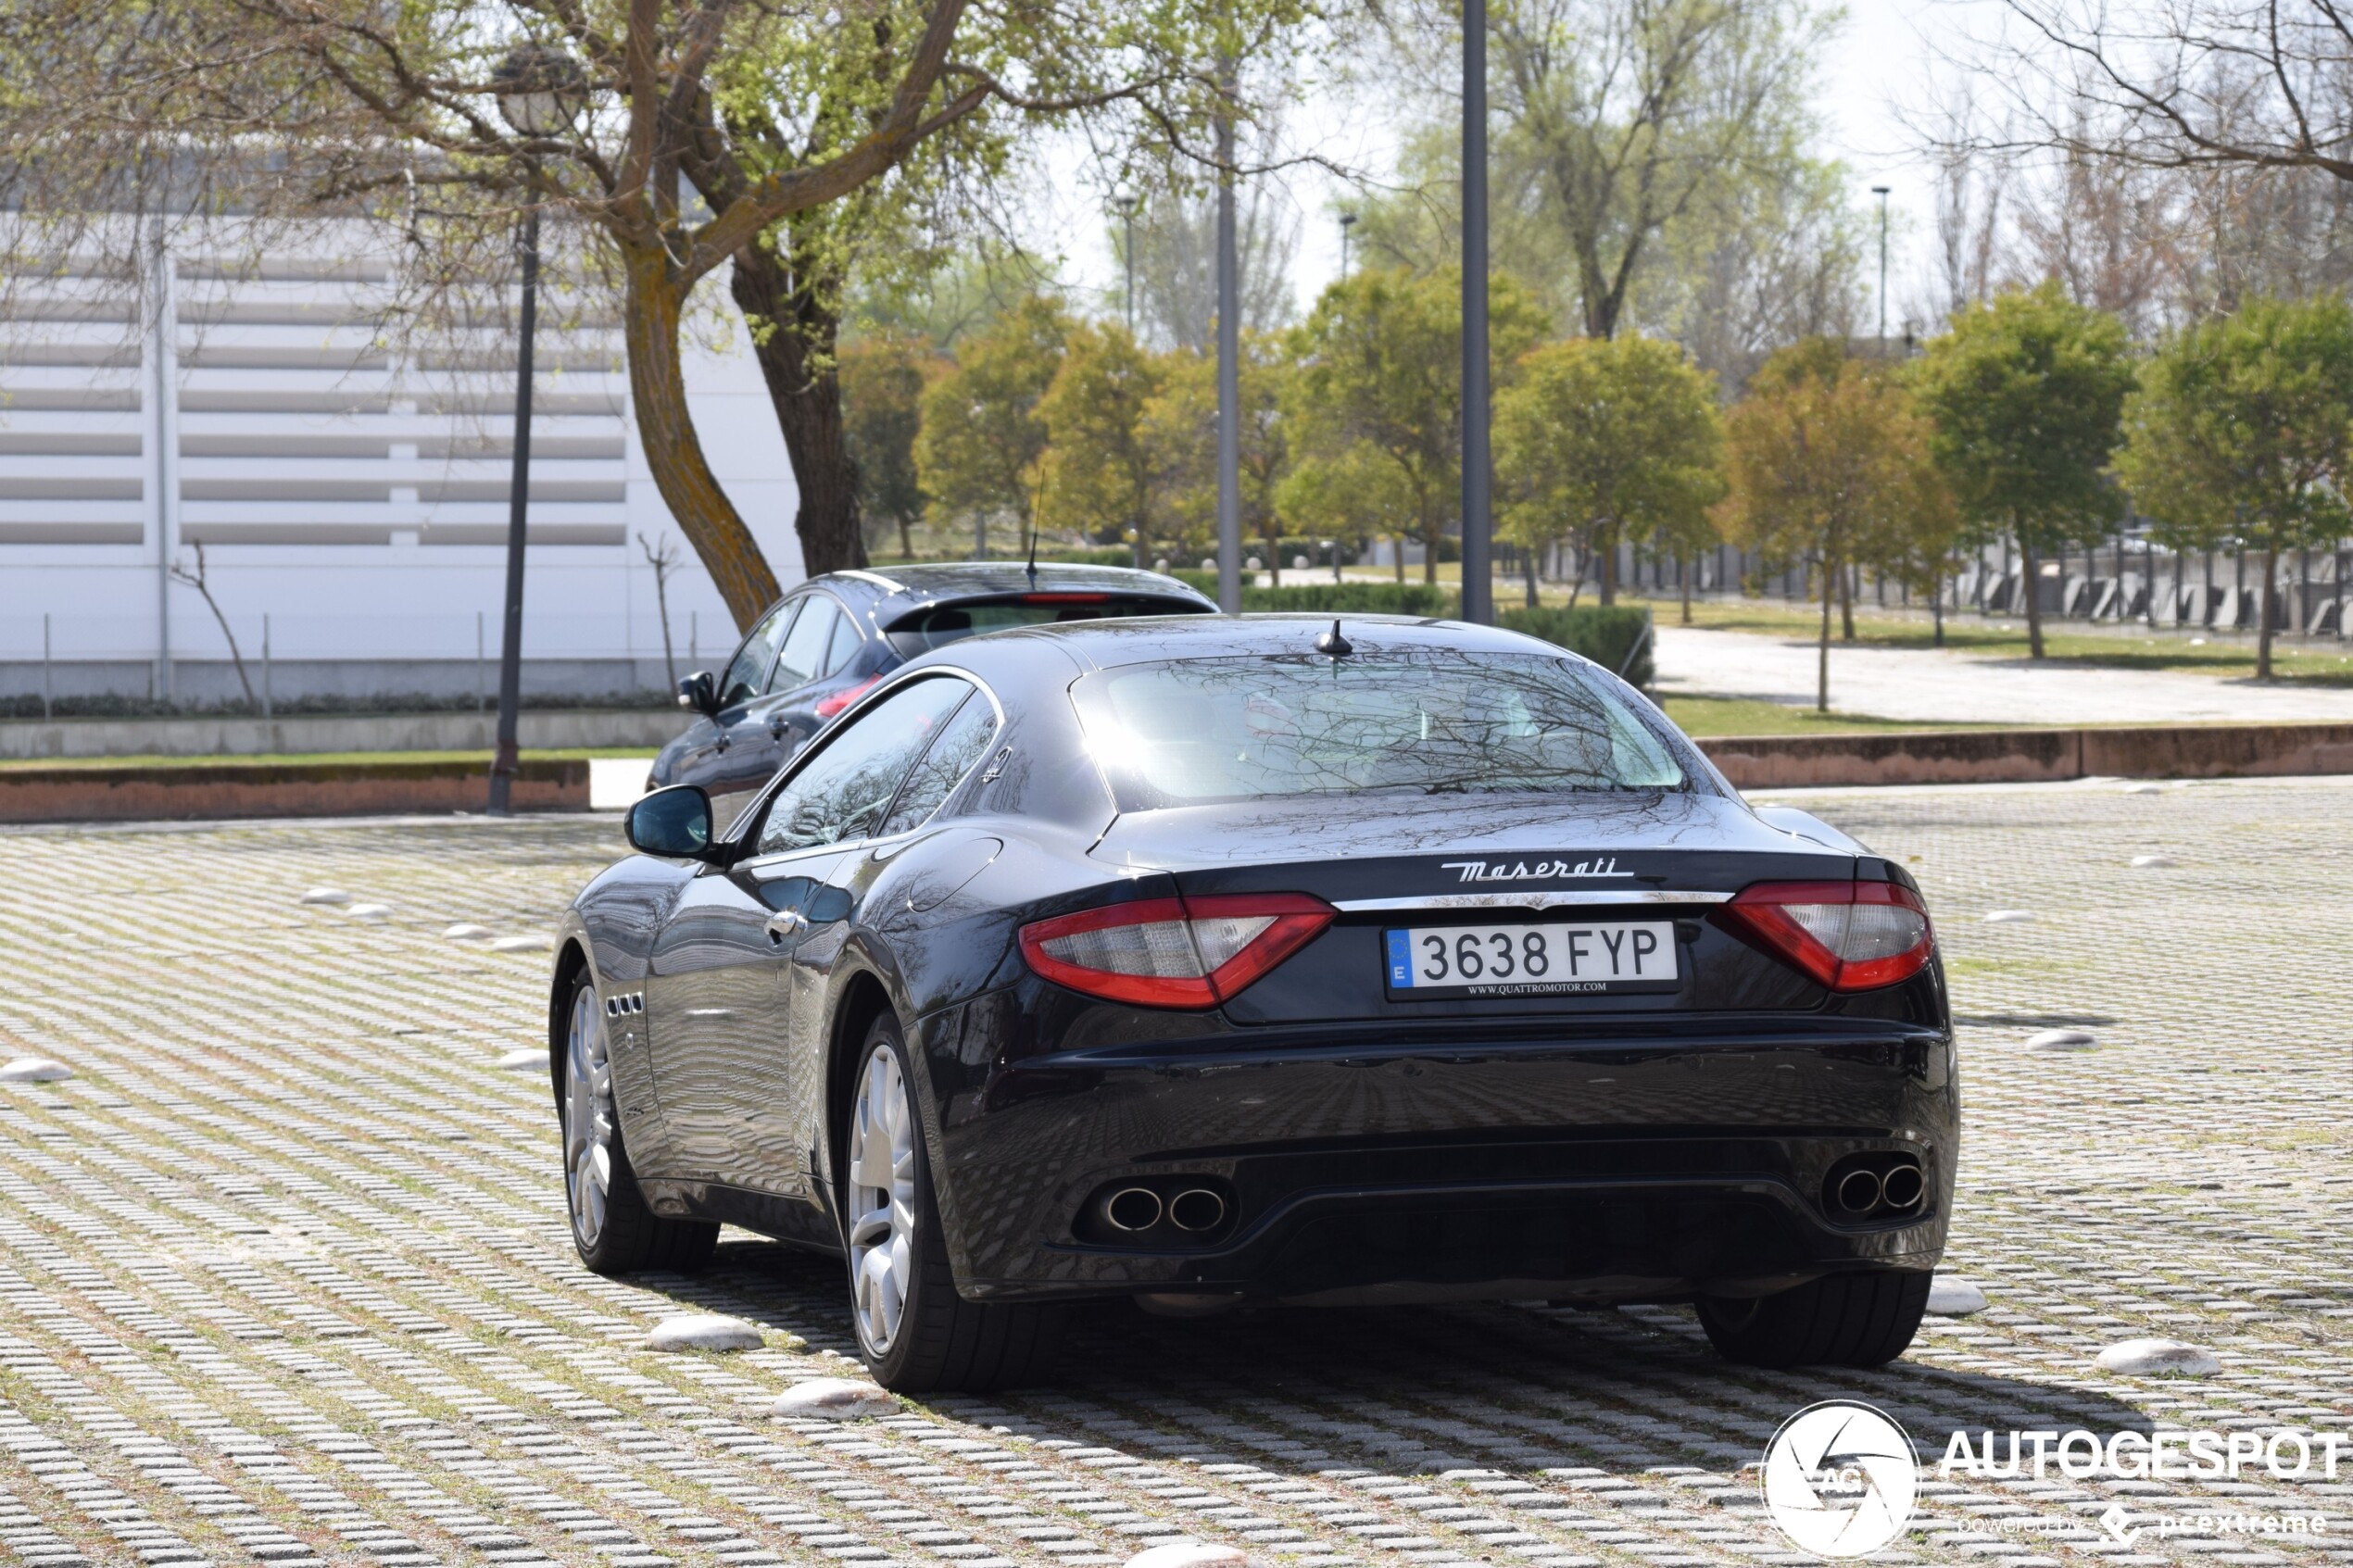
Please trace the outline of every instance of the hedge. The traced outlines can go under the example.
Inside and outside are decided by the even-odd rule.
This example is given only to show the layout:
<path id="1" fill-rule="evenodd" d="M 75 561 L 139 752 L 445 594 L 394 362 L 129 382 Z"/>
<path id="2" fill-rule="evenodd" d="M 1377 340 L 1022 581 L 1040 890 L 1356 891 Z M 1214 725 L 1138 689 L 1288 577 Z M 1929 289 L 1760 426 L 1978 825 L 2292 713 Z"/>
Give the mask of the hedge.
<path id="1" fill-rule="evenodd" d="M 1504 627 L 1548 641 L 1581 655 L 1641 688 L 1649 688 L 1655 677 L 1654 641 L 1644 634 L 1651 620 L 1648 608 L 1620 606 L 1581 606 L 1574 608 L 1514 608 L 1503 611 L 1497 619 Z"/>
<path id="2" fill-rule="evenodd" d="M 1508 608 L 1498 614 L 1499 625 L 1563 646 L 1624 676 L 1631 684 L 1647 689 L 1655 677 L 1654 647 L 1644 633 L 1651 612 L 1643 608 L 1588 606 L 1573 608 Z M 1279 588 L 1243 587 L 1243 611 L 1349 614 L 1391 614 L 1450 619 L 1458 613 L 1458 601 L 1453 589 L 1421 583 L 1353 581 L 1342 583 L 1309 583 Z M 1217 589 L 1215 573 L 1172 572 L 1214 598 Z"/>

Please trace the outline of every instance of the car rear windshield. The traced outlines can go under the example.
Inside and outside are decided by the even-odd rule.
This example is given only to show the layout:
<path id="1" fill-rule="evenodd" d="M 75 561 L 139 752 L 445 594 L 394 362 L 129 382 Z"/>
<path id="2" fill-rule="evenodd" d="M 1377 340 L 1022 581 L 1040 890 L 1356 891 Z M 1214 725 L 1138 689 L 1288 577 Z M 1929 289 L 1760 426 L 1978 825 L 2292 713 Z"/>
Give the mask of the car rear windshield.
<path id="1" fill-rule="evenodd" d="M 1584 663 L 1561 657 L 1410 648 L 1332 659 L 1313 655 L 1189 659 L 1126 666 L 1088 675 L 1072 687 L 1091 748 L 1125 811 L 1284 797 L 1386 792 L 1430 795 L 1671 790 L 1690 785 L 1661 731 Z"/>
<path id="2" fill-rule="evenodd" d="M 1008 600 L 952 604 L 917 612 L 892 624 L 885 633 L 901 658 L 908 659 L 974 634 L 1026 626 L 1125 617 L 1206 612 L 1201 605 L 1180 598 L 1072 593 L 1028 596 Z"/>

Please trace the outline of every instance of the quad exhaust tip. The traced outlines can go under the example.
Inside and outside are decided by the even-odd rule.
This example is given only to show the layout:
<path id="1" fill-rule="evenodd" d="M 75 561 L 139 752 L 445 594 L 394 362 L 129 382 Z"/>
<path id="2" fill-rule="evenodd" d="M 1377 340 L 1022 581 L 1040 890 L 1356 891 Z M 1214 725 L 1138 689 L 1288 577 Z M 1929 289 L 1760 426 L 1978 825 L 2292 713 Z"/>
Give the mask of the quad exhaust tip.
<path id="1" fill-rule="evenodd" d="M 1881 1204 L 1884 1189 L 1881 1178 L 1875 1173 L 1867 1169 L 1857 1169 L 1849 1172 L 1840 1180 L 1835 1189 L 1835 1199 L 1842 1210 L 1852 1214 L 1865 1214 Z"/>
<path id="2" fill-rule="evenodd" d="M 1158 1194 L 1147 1187 L 1132 1186 L 1116 1190 L 1104 1200 L 1103 1209 L 1104 1217 L 1112 1226 L 1120 1231 L 1133 1233 L 1148 1230 L 1159 1223 L 1163 1214 L 1163 1202 Z"/>
<path id="3" fill-rule="evenodd" d="M 1167 1208 L 1168 1217 L 1181 1230 L 1197 1233 L 1213 1230 L 1224 1220 L 1227 1209 L 1226 1201 L 1215 1192 L 1205 1188 L 1193 1188 L 1178 1192 L 1169 1202 Z"/>

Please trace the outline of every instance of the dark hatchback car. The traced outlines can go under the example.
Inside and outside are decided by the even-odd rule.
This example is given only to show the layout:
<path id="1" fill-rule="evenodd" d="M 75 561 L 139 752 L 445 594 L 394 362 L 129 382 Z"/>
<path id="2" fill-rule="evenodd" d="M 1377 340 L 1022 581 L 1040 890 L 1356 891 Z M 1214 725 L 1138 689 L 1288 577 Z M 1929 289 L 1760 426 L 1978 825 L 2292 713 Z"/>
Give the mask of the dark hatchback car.
<path id="1" fill-rule="evenodd" d="M 823 727 L 887 673 L 908 660 L 967 635 L 1020 626 L 1128 616 L 1214 612 L 1214 603 L 1176 579 L 1131 569 L 1002 561 L 934 564 L 823 574 L 799 586 L 761 617 L 716 677 L 700 671 L 680 681 L 679 702 L 700 717 L 660 752 L 650 771 L 648 788 L 691 784 L 708 791 L 721 826 Z"/>
<path id="2" fill-rule="evenodd" d="M 862 1353 L 890 1387 L 987 1386 L 1034 1375 L 1051 1353 L 1063 1301 L 1129 1296 L 1151 1310 L 1531 1298 L 1592 1304 L 1691 1300 L 1720 1351 L 1748 1364 L 1876 1364 L 1902 1352 L 1918 1325 L 1949 1222 L 1959 1124 L 1954 1036 L 1927 910 L 1905 869 L 1793 809 L 1751 807 L 1642 696 L 1581 658 L 1510 632 L 1435 621 L 1202 617 L 1042 626 L 968 639 L 912 661 L 841 715 L 727 832 L 691 786 L 645 797 L 628 818 L 635 855 L 598 877 L 565 917 L 552 985 L 549 1043 L 575 1245 L 600 1273 L 696 1264 L 725 1221 L 840 1255 Z"/>

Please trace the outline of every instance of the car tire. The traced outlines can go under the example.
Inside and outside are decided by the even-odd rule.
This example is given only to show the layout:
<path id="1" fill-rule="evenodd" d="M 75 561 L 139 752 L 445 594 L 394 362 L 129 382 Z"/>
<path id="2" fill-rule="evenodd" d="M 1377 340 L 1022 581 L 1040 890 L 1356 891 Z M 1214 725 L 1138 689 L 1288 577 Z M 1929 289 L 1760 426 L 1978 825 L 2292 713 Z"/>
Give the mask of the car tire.
<path id="1" fill-rule="evenodd" d="M 640 1192 L 626 1149 L 613 1098 L 603 1009 L 592 976 L 584 970 L 575 982 L 569 1008 L 559 1079 L 559 1110 L 562 1128 L 567 1207 L 575 1250 L 590 1271 L 609 1277 L 652 1270 L 691 1273 L 710 1263 L 720 1229 L 715 1223 L 664 1218 L 654 1213 Z"/>
<path id="2" fill-rule="evenodd" d="M 1729 1361 L 1775 1370 L 1803 1365 L 1875 1367 L 1897 1358 L 1910 1345 L 1923 1314 L 1932 1275 L 1929 1273 L 1882 1270 L 1830 1275 L 1776 1295 L 1746 1299 L 1701 1297 L 1697 1303 L 1699 1321 L 1712 1344 Z"/>
<path id="3" fill-rule="evenodd" d="M 852 1316 L 862 1359 L 878 1382 L 896 1392 L 980 1391 L 1030 1383 L 1047 1372 L 1059 1348 L 1064 1311 L 1055 1304 L 972 1302 L 961 1298 L 955 1287 L 931 1178 L 931 1161 L 899 1022 L 886 1012 L 870 1026 L 849 1089 L 841 1184 Z"/>

